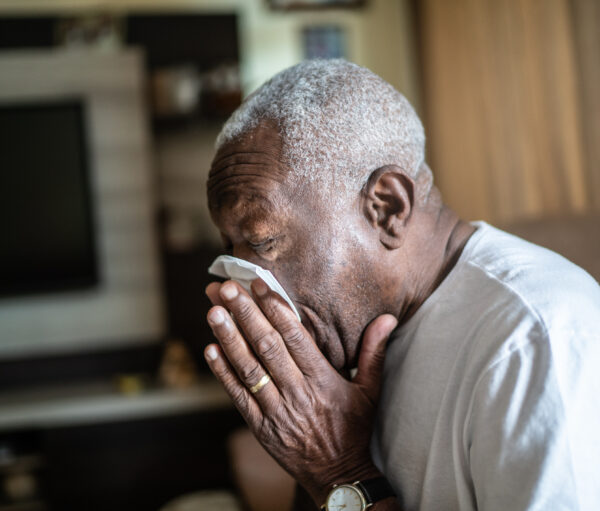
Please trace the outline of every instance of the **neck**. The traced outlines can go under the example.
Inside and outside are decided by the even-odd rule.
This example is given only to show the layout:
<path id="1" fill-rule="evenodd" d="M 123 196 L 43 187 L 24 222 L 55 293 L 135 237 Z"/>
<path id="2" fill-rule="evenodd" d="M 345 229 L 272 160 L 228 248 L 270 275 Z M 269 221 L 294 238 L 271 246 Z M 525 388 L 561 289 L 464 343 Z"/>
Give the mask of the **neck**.
<path id="1" fill-rule="evenodd" d="M 400 324 L 405 323 L 437 288 L 450 272 L 458 260 L 466 243 L 476 229 L 467 222 L 460 219 L 456 213 L 441 203 L 438 207 L 423 210 L 418 213 L 419 218 L 414 218 L 417 222 L 412 230 L 405 255 L 406 260 L 415 262 L 407 270 L 408 280 L 404 288 L 403 297 L 398 297 L 400 304 L 397 310 Z"/>

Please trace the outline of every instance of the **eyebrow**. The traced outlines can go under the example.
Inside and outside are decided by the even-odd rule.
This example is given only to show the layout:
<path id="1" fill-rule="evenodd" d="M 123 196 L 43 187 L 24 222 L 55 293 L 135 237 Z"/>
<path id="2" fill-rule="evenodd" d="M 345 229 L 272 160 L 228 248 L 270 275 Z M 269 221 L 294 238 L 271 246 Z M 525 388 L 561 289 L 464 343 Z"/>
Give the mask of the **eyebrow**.
<path id="1" fill-rule="evenodd" d="M 266 212 L 266 214 L 274 214 L 277 210 L 278 206 L 273 200 L 270 192 L 259 186 L 261 182 L 257 178 L 261 180 L 266 179 L 271 180 L 262 175 L 250 174 L 236 174 L 223 179 L 210 190 L 208 197 L 208 206 L 211 211 L 219 211 L 225 208 L 234 210 L 245 205 L 247 212 L 255 213 L 260 210 Z"/>

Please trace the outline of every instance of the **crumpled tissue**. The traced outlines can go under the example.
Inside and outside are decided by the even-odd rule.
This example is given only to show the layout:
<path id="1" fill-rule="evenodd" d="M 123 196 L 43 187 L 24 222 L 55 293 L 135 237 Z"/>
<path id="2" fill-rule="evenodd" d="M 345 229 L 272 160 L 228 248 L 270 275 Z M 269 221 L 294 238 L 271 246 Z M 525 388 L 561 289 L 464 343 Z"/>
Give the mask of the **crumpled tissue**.
<path id="1" fill-rule="evenodd" d="M 270 271 L 263 268 L 248 261 L 228 255 L 221 255 L 215 259 L 207 271 L 211 274 L 220 277 L 233 280 L 237 282 L 247 291 L 251 293 L 250 283 L 259 276 L 271 290 L 279 294 L 289 305 L 296 315 L 299 321 L 301 321 L 300 316 L 292 301 L 279 283 Z"/>

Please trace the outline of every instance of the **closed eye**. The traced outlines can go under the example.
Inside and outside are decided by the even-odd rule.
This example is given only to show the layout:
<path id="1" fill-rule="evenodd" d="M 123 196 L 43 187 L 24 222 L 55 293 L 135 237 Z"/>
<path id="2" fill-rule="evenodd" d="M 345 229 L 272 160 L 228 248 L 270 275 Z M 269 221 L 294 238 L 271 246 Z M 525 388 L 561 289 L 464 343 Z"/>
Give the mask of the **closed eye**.
<path id="1" fill-rule="evenodd" d="M 262 241 L 258 243 L 255 243 L 249 242 L 249 244 L 253 250 L 261 252 L 267 252 L 273 249 L 274 248 L 274 244 L 277 238 L 269 238 L 266 240 Z"/>

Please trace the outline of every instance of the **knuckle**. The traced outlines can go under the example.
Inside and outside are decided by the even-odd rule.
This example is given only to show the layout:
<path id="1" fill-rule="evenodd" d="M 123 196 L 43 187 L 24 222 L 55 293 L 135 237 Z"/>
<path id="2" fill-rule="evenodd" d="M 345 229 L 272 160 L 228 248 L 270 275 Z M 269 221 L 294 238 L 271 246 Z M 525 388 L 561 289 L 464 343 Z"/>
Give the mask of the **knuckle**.
<path id="1" fill-rule="evenodd" d="M 291 348 L 295 350 L 302 349 L 305 345 L 306 340 L 304 334 L 300 328 L 296 327 L 292 327 L 283 331 L 283 337 L 287 345 Z"/>
<path id="2" fill-rule="evenodd" d="M 278 340 L 278 336 L 272 331 L 266 333 L 257 341 L 256 346 L 257 352 L 260 357 L 265 360 L 268 361 L 272 360 L 276 358 L 280 355 L 280 346 Z"/>
<path id="3" fill-rule="evenodd" d="M 245 300 L 239 302 L 236 312 L 235 310 L 235 317 L 242 322 L 249 320 L 252 316 L 254 311 L 252 305 Z"/>
<path id="4" fill-rule="evenodd" d="M 272 317 L 277 311 L 277 305 L 278 307 L 277 301 L 273 298 L 272 294 L 267 297 L 267 298 L 261 305 L 264 309 L 265 313 L 268 317 Z"/>
<path id="5" fill-rule="evenodd" d="M 245 389 L 240 387 L 236 387 L 231 390 L 230 394 L 231 398 L 237 406 L 239 408 L 242 410 L 248 409 L 249 397 Z"/>
<path id="6" fill-rule="evenodd" d="M 226 367 L 212 367 L 213 371 L 215 375 L 224 385 L 228 385 L 230 383 L 231 379 L 231 375 L 229 371 Z M 220 364 L 216 364 L 217 366 Z"/>
<path id="7" fill-rule="evenodd" d="M 240 368 L 240 375 L 242 379 L 246 382 L 251 383 L 255 383 L 259 380 L 261 371 L 260 365 L 256 364 L 252 364 L 250 365 L 246 364 Z"/>
<path id="8" fill-rule="evenodd" d="M 308 392 L 299 392 L 294 395 L 293 400 L 295 408 L 303 410 L 317 410 L 318 408 L 315 402 L 315 398 Z"/>
<path id="9" fill-rule="evenodd" d="M 231 346 L 237 343 L 237 337 L 235 331 L 231 330 L 228 330 L 220 336 L 219 335 L 219 339 L 222 345 L 226 345 Z"/>
<path id="10" fill-rule="evenodd" d="M 275 438 L 276 436 L 270 424 L 265 421 L 262 422 L 259 432 L 259 436 L 262 442 L 267 445 L 273 445 L 275 442 Z"/>
<path id="11" fill-rule="evenodd" d="M 289 310 L 290 312 L 289 305 L 278 295 L 274 293 L 263 303 L 261 303 L 261 307 L 263 307 L 266 316 L 270 318 L 279 318 L 279 322 L 288 322 L 286 314 Z"/>

